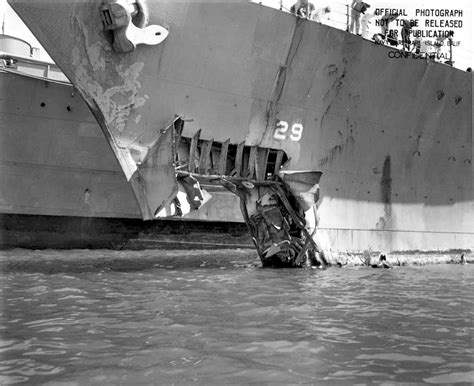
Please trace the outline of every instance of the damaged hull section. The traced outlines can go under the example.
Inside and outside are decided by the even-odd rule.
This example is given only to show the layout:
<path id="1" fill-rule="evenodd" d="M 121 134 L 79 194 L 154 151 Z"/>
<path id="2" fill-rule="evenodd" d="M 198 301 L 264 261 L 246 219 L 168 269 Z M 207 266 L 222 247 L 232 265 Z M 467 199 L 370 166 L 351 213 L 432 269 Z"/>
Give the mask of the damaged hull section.
<path id="1" fill-rule="evenodd" d="M 271 149 L 232 143 L 228 140 L 222 143 L 199 139 L 200 130 L 191 139 L 182 135 L 185 122 L 178 116 L 163 132 L 157 145 L 151 148 L 147 157 L 138 165 L 139 180 L 146 184 L 144 191 L 152 193 L 144 197 L 147 208 L 157 204 L 151 201 L 161 186 L 153 172 L 156 167 L 161 172 L 168 167 L 171 179 L 176 176 L 174 181 L 175 191 L 153 212 L 153 218 L 177 216 L 181 217 L 193 210 L 198 210 L 211 196 L 201 187 L 200 183 L 220 185 L 239 197 L 242 215 L 252 236 L 253 241 L 263 265 L 270 267 L 283 267 L 324 266 L 328 265 L 323 251 L 314 239 L 317 223 L 316 205 L 319 198 L 319 181 L 322 173 L 317 171 L 285 172 L 281 170 L 289 159 L 282 150 Z M 306 211 L 314 215 L 306 217 Z"/>
<path id="2" fill-rule="evenodd" d="M 317 209 L 321 217 L 314 235 L 325 252 L 376 250 L 395 251 L 474 249 L 474 208 L 472 174 L 471 75 L 439 63 L 389 59 L 387 47 L 377 46 L 354 35 L 243 0 L 228 2 L 170 1 L 137 1 L 143 17 L 132 15 L 130 19 L 137 29 L 155 25 L 166 29 L 166 38 L 156 45 L 138 44 L 120 54 L 114 46 L 114 32 L 104 26 L 101 8 L 105 2 L 85 0 L 68 4 L 46 0 L 8 0 L 82 95 L 98 121 L 133 191 L 144 220 L 177 212 L 175 199 L 187 190 L 179 179 L 183 173 L 244 178 L 249 181 L 269 181 L 279 177 L 285 184 L 283 172 L 320 171 L 323 193 Z M 266 176 L 268 165 L 272 162 L 282 167 Z M 271 201 L 282 212 L 285 206 L 281 200 Z M 302 208 L 307 220 L 315 215 Z M 178 130 L 176 117 L 186 124 Z M 265 240 L 257 230 L 254 237 Z M 183 139 L 178 145 L 176 133 Z M 188 164 L 178 163 L 188 158 Z"/>

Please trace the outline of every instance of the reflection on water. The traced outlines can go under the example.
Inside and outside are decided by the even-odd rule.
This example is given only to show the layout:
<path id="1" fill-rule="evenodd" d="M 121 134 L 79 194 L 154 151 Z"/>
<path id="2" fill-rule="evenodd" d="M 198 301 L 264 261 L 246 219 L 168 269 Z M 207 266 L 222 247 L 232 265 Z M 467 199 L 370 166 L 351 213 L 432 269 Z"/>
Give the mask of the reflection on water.
<path id="1" fill-rule="evenodd" d="M 107 384 L 174 383 L 325 383 L 338 384 L 395 382 L 468 383 L 474 379 L 473 350 L 473 265 L 436 265 L 420 267 L 399 267 L 389 270 L 354 268 L 319 270 L 276 270 L 259 268 L 254 251 L 168 251 L 123 252 L 103 251 L 4 251 L 0 260 L 2 313 L 0 323 L 0 384 L 26 381 L 30 383 Z"/>

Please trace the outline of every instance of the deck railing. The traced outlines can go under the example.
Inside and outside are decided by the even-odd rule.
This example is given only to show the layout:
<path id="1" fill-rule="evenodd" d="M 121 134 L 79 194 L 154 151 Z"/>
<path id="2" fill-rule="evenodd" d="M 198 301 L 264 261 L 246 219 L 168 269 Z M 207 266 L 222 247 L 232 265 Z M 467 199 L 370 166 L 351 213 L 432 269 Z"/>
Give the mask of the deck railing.
<path id="1" fill-rule="evenodd" d="M 472 65 L 473 50 L 457 45 L 458 40 L 455 34 L 452 39 L 446 38 L 440 47 L 433 44 L 426 44 L 428 41 L 421 41 L 421 50 L 420 54 L 429 60 L 433 60 L 465 70 Z M 321 21 L 324 24 L 340 30 L 349 31 L 353 19 L 351 9 L 351 1 L 344 2 L 335 0 L 323 4 L 315 2 L 317 8 L 330 6 L 329 18 Z M 361 38 L 368 40 L 374 41 L 374 36 L 378 34 L 382 34 L 382 27 L 378 21 L 382 17 L 374 15 L 374 11 L 369 9 L 366 13 L 360 15 L 360 32 Z M 290 12 L 288 5 L 289 1 L 277 0 L 250 0 L 251 2 L 278 9 L 284 12 Z M 401 39 L 400 26 L 395 22 L 391 22 L 389 28 L 398 31 L 398 44 L 395 46 L 390 46 L 393 50 L 416 52 L 413 36 L 410 36 L 411 43 L 409 49 L 404 49 Z M 436 39 L 429 39 L 433 42 Z M 384 44 L 389 45 L 385 42 Z"/>
<path id="2" fill-rule="evenodd" d="M 19 55 L 15 55 L 7 52 L 0 51 L 0 71 L 15 73 L 22 75 L 46 80 L 59 83 L 70 84 L 70 82 L 56 64 L 31 57 L 27 57 Z"/>

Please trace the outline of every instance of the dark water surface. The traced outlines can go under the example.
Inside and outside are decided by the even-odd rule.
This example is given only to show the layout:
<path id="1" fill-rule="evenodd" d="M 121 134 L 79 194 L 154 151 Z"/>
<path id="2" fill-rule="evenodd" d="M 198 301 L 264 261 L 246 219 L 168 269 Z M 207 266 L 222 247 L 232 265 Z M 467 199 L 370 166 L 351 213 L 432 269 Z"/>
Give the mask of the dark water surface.
<path id="1" fill-rule="evenodd" d="M 471 383 L 474 379 L 473 348 L 474 265 L 435 265 L 419 267 L 399 267 L 389 270 L 358 268 L 315 270 L 276 270 L 259 268 L 253 251 L 144 251 L 140 252 L 94 251 L 35 251 L 15 250 L 1 253 L 0 384 L 23 382 L 31 384 L 126 384 L 197 383 L 202 384 L 293 383 L 337 384 L 419 382 L 432 383 Z"/>

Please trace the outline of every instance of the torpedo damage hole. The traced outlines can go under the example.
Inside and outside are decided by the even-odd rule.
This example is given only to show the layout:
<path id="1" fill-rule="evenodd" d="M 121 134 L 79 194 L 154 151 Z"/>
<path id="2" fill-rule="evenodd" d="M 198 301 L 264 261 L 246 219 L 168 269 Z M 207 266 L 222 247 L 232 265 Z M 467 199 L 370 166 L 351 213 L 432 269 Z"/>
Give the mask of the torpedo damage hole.
<path id="1" fill-rule="evenodd" d="M 228 141 L 224 142 L 212 141 L 199 139 L 199 134 L 193 138 L 181 137 L 175 147 L 178 149 L 175 161 L 178 169 L 196 173 L 223 175 L 238 177 L 265 179 L 269 179 L 280 170 L 283 165 L 288 161 L 288 156 L 283 150 L 264 148 L 253 146 L 246 146 L 243 144 L 232 144 Z"/>
<path id="2" fill-rule="evenodd" d="M 192 135 L 187 131 L 183 136 L 184 122 L 178 115 L 167 127 L 160 130 L 159 136 L 148 149 L 138 139 L 131 148 L 136 154 L 137 175 L 133 181 L 143 194 L 138 201 L 144 213 L 144 219 L 157 219 L 165 217 L 181 217 L 203 207 L 212 196 L 205 188 L 216 185 L 238 196 L 241 213 L 252 237 L 253 242 L 264 267 L 294 267 L 315 266 L 325 267 L 329 264 L 316 237 L 316 230 L 318 222 L 317 203 L 320 194 L 319 183 L 322 172 L 315 170 L 290 170 L 288 165 L 289 158 L 283 149 L 276 149 L 247 144 L 243 141 L 239 143 L 231 143 L 231 138 L 221 141 L 208 137 L 201 138 L 201 133 L 210 134 L 199 129 Z M 162 192 L 155 188 L 163 181 L 163 175 L 172 185 L 171 189 Z"/>

